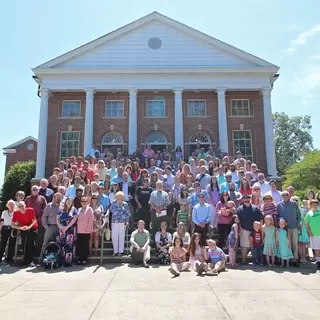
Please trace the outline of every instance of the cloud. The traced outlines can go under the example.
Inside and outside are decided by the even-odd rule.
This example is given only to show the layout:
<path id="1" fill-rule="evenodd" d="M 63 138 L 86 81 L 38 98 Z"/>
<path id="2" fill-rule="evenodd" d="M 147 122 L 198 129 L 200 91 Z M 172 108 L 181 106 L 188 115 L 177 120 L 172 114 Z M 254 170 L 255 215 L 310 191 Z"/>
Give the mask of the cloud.
<path id="1" fill-rule="evenodd" d="M 308 42 L 308 40 L 314 36 L 318 33 L 320 33 L 320 24 L 316 24 L 318 25 L 315 25 L 311 28 L 308 30 L 301 33 L 296 39 L 292 41 L 291 45 L 286 51 L 289 53 L 291 53 L 295 51 L 297 47 L 304 45 Z"/>
<path id="2" fill-rule="evenodd" d="M 282 31 L 286 31 L 288 32 L 292 31 L 296 31 L 298 30 L 298 26 L 295 24 L 286 24 L 288 25 L 284 25 L 280 27 L 281 32 Z"/>
<path id="3" fill-rule="evenodd" d="M 320 60 L 320 55 L 313 55 L 309 57 L 311 60 Z"/>

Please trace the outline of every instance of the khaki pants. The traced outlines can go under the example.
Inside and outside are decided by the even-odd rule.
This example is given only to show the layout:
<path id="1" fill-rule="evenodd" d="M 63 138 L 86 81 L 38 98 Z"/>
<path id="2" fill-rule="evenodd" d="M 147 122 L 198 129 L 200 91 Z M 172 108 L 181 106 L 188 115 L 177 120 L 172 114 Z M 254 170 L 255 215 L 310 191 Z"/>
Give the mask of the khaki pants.
<path id="1" fill-rule="evenodd" d="M 288 229 L 288 240 L 291 246 L 291 249 L 295 260 L 298 260 L 299 256 L 298 238 L 298 229 Z"/>
<path id="2" fill-rule="evenodd" d="M 130 249 L 131 255 L 131 256 L 133 263 L 140 263 L 147 262 L 149 259 L 150 261 L 150 246 L 147 246 L 144 252 L 142 253 L 137 251 L 137 249 L 131 245 Z"/>
<path id="3" fill-rule="evenodd" d="M 186 271 L 190 268 L 190 263 L 188 262 L 184 262 L 180 263 L 171 263 L 171 268 L 174 269 L 174 270 L 179 272 Z"/>

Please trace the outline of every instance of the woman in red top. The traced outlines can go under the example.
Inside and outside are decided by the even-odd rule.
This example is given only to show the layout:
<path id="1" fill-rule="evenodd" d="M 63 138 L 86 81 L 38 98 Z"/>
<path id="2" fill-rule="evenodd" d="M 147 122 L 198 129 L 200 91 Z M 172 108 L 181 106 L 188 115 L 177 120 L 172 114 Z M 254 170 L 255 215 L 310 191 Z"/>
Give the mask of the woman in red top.
<path id="1" fill-rule="evenodd" d="M 246 195 L 251 195 L 252 193 L 252 187 L 251 189 L 249 181 L 245 178 L 242 178 L 240 182 L 239 193 L 240 191 L 241 195 L 248 194 Z"/>
<path id="2" fill-rule="evenodd" d="M 36 233 L 38 226 L 37 220 L 36 218 L 34 209 L 30 207 L 26 208 L 26 205 L 24 201 L 20 201 L 18 204 L 18 210 L 14 211 L 12 219 L 12 227 L 16 229 L 20 230 L 20 234 L 22 238 L 22 243 L 24 243 L 24 248 L 23 265 L 33 267 L 35 266 L 32 260 L 34 255 L 35 249 L 35 245 Z"/>
<path id="3" fill-rule="evenodd" d="M 140 175 L 140 170 L 139 166 L 137 162 L 132 162 L 132 166 L 131 177 L 132 181 L 135 182 L 137 181 Z"/>

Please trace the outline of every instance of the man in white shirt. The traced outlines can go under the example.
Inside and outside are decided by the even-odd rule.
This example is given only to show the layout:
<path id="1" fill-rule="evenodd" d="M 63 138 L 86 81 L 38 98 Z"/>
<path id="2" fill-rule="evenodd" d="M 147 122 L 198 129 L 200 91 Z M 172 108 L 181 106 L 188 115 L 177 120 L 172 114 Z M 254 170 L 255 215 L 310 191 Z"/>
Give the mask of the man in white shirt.
<path id="1" fill-rule="evenodd" d="M 265 177 L 263 173 L 259 173 L 258 176 L 258 181 L 253 185 L 253 189 L 255 186 L 259 186 L 261 190 L 261 195 L 263 196 L 268 193 L 271 189 L 269 184 L 266 180 L 265 182 Z"/>
<path id="2" fill-rule="evenodd" d="M 277 189 L 276 181 L 275 180 L 271 180 L 269 181 L 269 185 L 271 189 L 271 190 L 266 193 L 272 196 L 275 204 L 276 204 L 280 203 L 283 199 L 282 198 L 282 193 L 278 190 Z"/>
<path id="3" fill-rule="evenodd" d="M 232 182 L 234 182 L 234 183 L 239 179 L 238 172 L 236 169 L 236 167 L 235 163 L 231 163 L 233 164 L 230 164 L 230 170 L 232 177 Z"/>

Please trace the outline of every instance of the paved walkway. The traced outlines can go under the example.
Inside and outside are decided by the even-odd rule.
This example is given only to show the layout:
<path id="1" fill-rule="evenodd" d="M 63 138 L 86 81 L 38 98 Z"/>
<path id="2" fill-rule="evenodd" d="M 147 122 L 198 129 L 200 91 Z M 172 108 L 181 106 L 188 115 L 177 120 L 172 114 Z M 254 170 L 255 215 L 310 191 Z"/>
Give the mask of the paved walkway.
<path id="1" fill-rule="evenodd" d="M 21 270 L 14 268 L 2 268 L 0 275 L 0 318 L 25 320 L 47 319 L 107 320 L 120 319 L 132 320 L 174 319 L 238 319 L 242 320 L 257 319 L 293 319 L 302 320 L 320 319 L 320 276 L 315 274 L 314 266 L 285 270 L 278 268 L 271 270 L 259 267 L 255 268 L 232 270 L 222 273 L 217 277 L 198 277 L 194 272 L 184 273 L 178 278 L 172 278 L 166 267 L 151 266 L 150 270 L 126 265 L 119 266 L 107 265 L 102 267 L 89 266 L 85 268 L 62 269 L 52 272 L 43 272 L 42 268 Z"/>

